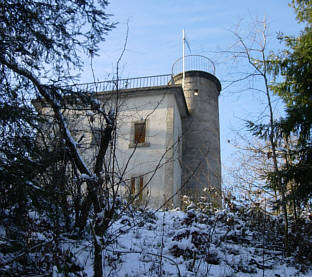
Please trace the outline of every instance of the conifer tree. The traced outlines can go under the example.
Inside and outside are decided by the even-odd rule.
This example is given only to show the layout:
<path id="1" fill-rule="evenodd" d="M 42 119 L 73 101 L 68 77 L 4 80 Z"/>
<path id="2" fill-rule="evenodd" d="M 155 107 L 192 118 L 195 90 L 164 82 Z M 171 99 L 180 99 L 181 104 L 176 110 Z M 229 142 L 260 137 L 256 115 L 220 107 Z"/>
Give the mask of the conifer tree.
<path id="1" fill-rule="evenodd" d="M 281 140 L 285 138 L 288 142 L 291 138 L 296 138 L 295 146 L 290 149 L 285 149 L 287 161 L 282 171 L 283 180 L 285 184 L 294 183 L 294 194 L 289 194 L 289 200 L 295 195 L 299 205 L 307 203 L 312 197 L 312 99 L 312 1 L 308 0 L 293 0 L 290 5 L 296 10 L 298 23 L 304 23 L 305 27 L 297 37 L 283 35 L 279 38 L 286 44 L 286 49 L 275 59 L 271 61 L 273 73 L 277 76 L 282 76 L 282 82 L 278 83 L 271 88 L 282 98 L 286 105 L 286 116 L 278 122 L 279 135 Z"/>
<path id="2" fill-rule="evenodd" d="M 57 180 L 61 175 L 60 152 L 64 153 L 76 163 L 82 174 L 84 170 L 75 148 L 76 143 L 72 138 L 62 114 L 64 106 L 64 95 L 66 86 L 74 84 L 77 80 L 77 74 L 83 67 L 82 56 L 91 57 L 97 54 L 99 43 L 104 41 L 107 34 L 114 26 L 110 21 L 110 15 L 106 13 L 107 0 L 99 0 L 8 0 L 0 2 L 0 154 L 0 222 L 4 224 L 9 228 L 14 226 L 8 220 L 9 213 L 14 212 L 17 224 L 16 229 L 23 227 L 27 231 L 28 226 L 23 222 L 34 205 L 39 204 L 41 209 L 58 209 L 66 193 L 63 181 L 62 193 L 46 190 L 43 181 L 37 175 L 47 174 L 46 183 L 54 184 L 50 188 L 56 188 Z M 39 134 L 42 130 L 40 126 L 41 119 L 30 102 L 34 99 L 41 99 L 50 106 L 54 113 L 51 119 L 57 124 L 61 134 L 53 140 L 63 142 L 57 147 L 53 147 L 42 140 L 38 143 Z M 16 244 L 10 251 L 28 253 L 27 239 L 18 235 L 16 239 Z M 33 267 L 31 273 L 36 274 L 47 273 L 45 268 Z M 46 205 L 53 197 L 56 205 Z M 24 271 L 9 274 L 24 275 Z M 12 234 L 11 229 L 6 234 Z M 54 177 L 49 173 L 55 173 Z M 54 211 L 57 219 L 58 214 Z"/>

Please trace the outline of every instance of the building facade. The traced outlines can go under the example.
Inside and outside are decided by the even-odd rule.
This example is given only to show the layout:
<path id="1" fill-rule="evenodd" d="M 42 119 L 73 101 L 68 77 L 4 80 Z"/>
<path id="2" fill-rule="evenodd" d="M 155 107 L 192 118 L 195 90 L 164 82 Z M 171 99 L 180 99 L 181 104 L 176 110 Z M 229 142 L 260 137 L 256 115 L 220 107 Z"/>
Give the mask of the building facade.
<path id="1" fill-rule="evenodd" d="M 216 206 L 221 206 L 221 170 L 218 98 L 222 86 L 219 81 L 214 75 L 214 69 L 200 66 L 187 65 L 187 69 L 182 73 L 128 79 L 79 85 L 79 89 L 87 93 L 91 92 L 95 95 L 97 102 L 105 108 L 115 112 L 117 116 L 116 139 L 114 143 L 114 152 L 108 156 L 108 164 L 114 159 L 113 174 L 123 180 L 118 190 L 125 198 L 134 199 L 140 205 L 145 205 L 155 208 L 169 208 L 181 206 L 181 195 L 187 195 L 192 201 L 199 201 L 204 197 Z M 79 151 L 91 167 L 96 157 L 96 150 L 101 138 L 101 131 L 105 124 L 99 116 L 90 110 L 78 109 L 79 104 L 74 104 L 64 112 L 70 130 L 78 144 Z M 48 115 L 52 110 L 47 107 L 36 107 L 43 113 Z M 199 56 L 195 56 L 202 62 L 210 63 L 209 59 Z"/>

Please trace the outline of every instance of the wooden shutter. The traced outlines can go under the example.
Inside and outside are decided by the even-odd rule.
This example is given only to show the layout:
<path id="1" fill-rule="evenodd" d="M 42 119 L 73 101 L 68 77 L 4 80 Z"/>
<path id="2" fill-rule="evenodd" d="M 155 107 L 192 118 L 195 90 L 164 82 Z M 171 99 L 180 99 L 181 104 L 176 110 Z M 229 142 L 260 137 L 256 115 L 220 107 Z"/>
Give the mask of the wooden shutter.
<path id="1" fill-rule="evenodd" d="M 139 179 L 140 185 L 139 183 L 140 189 L 139 199 L 142 200 L 143 198 L 143 190 L 144 186 L 143 181 L 143 176 L 140 176 Z"/>
<path id="2" fill-rule="evenodd" d="M 135 177 L 132 177 L 131 179 L 130 190 L 130 194 L 133 195 L 135 194 Z"/>
<path id="3" fill-rule="evenodd" d="M 134 143 L 136 144 L 140 143 L 144 143 L 145 142 L 145 138 L 146 128 L 145 122 L 141 123 L 135 123 L 134 126 Z"/>

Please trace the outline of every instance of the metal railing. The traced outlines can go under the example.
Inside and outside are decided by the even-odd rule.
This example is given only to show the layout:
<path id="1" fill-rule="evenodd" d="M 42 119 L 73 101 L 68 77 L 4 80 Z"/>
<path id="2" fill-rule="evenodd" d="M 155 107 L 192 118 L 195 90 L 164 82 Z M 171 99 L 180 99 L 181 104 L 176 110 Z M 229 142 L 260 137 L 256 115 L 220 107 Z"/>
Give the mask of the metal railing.
<path id="1" fill-rule="evenodd" d="M 172 82 L 172 74 L 164 74 L 166 75 L 161 75 L 141 77 L 124 79 L 104 81 L 99 82 L 87 83 L 74 85 L 70 88 L 75 91 L 96 92 L 111 91 L 127 89 L 141 88 L 150 87 L 170 85 Z"/>
<path id="2" fill-rule="evenodd" d="M 198 55 L 186 55 L 184 58 L 184 68 L 185 72 L 188 71 L 194 70 L 207 72 L 212 74 L 215 75 L 215 66 L 213 61 L 208 58 L 204 56 Z M 178 74 L 183 72 L 183 57 L 182 57 L 175 61 L 175 62 L 172 67 L 172 75 L 174 76 Z"/>
<path id="3" fill-rule="evenodd" d="M 183 58 L 179 58 L 172 66 L 172 74 L 168 74 L 151 76 L 131 78 L 105 81 L 80 84 L 71 86 L 71 90 L 75 91 L 90 92 L 97 92 L 112 91 L 128 89 L 143 88 L 149 87 L 164 86 L 174 84 L 173 77 L 183 71 Z M 215 74 L 215 66 L 212 60 L 204 56 L 198 55 L 188 55 L 184 57 L 184 65 L 185 71 L 195 70 L 199 71 L 203 71 Z"/>

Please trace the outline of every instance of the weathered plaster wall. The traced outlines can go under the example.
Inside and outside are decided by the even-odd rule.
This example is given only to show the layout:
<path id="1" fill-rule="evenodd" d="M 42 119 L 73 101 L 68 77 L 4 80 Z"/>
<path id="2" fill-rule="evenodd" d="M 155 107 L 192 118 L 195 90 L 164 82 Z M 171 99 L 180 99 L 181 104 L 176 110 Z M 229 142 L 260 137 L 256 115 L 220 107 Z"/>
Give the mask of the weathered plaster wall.
<path id="1" fill-rule="evenodd" d="M 166 149 L 166 139 L 167 133 L 166 128 L 167 112 L 167 95 L 148 94 L 144 95 L 133 95 L 124 97 L 118 117 L 118 133 L 117 158 L 121 168 L 126 169 L 126 179 L 133 177 L 144 175 L 144 184 L 149 183 L 144 191 L 144 198 L 149 200 L 149 205 L 156 207 L 161 204 L 166 187 L 165 180 L 165 167 L 166 161 L 164 157 Z M 134 122 L 142 120 L 146 120 L 146 142 L 148 146 L 144 147 L 129 147 L 132 142 L 132 138 L 131 134 Z M 131 159 L 129 160 L 130 155 Z"/>
<path id="2" fill-rule="evenodd" d="M 113 108 L 118 111 L 117 123 L 116 165 L 114 171 L 125 180 L 124 184 L 121 189 L 122 193 L 127 196 L 130 192 L 130 181 L 131 177 L 144 176 L 144 185 L 147 185 L 143 192 L 143 200 L 140 204 L 147 204 L 152 207 L 158 208 L 165 202 L 170 199 L 165 207 L 179 206 L 178 194 L 173 199 L 172 197 L 181 185 L 181 167 L 178 159 L 176 142 L 181 135 L 181 118 L 179 109 L 186 113 L 186 105 L 184 101 L 181 88 L 164 87 L 159 89 L 155 88 L 132 90 L 124 91 L 117 96 L 113 94 L 109 95 L 105 94 L 97 96 L 101 103 L 105 103 L 105 109 Z M 94 166 L 97 149 L 96 145 L 100 142 L 96 135 L 96 130 L 105 125 L 105 122 L 100 120 L 98 116 L 90 111 L 78 111 L 74 109 L 69 109 L 64 114 L 69 121 L 69 127 L 72 132 L 74 137 L 79 143 L 78 147 L 80 152 L 87 162 L 90 167 Z M 146 121 L 146 142 L 142 145 L 133 145 L 134 123 L 139 121 Z M 43 113 L 49 114 L 48 108 Z"/>
<path id="3" fill-rule="evenodd" d="M 118 156 L 120 159 L 122 167 L 128 164 L 126 174 L 128 179 L 134 176 L 144 175 L 144 182 L 149 183 L 144 193 L 145 199 L 148 199 L 149 205 L 153 207 L 159 207 L 166 202 L 165 207 L 175 207 L 179 206 L 179 195 L 175 194 L 181 185 L 181 167 L 176 153 L 177 149 L 177 143 L 182 131 L 180 111 L 177 103 L 176 94 L 169 90 L 164 90 L 158 91 L 157 90 L 145 94 L 140 93 L 139 95 L 135 93 L 123 97 L 119 116 L 118 117 L 119 126 L 118 133 Z M 133 123 L 145 119 L 147 123 L 146 140 L 148 146 L 142 147 L 128 148 L 132 138 L 131 136 Z M 128 162 L 129 155 L 132 155 L 131 160 Z"/>

